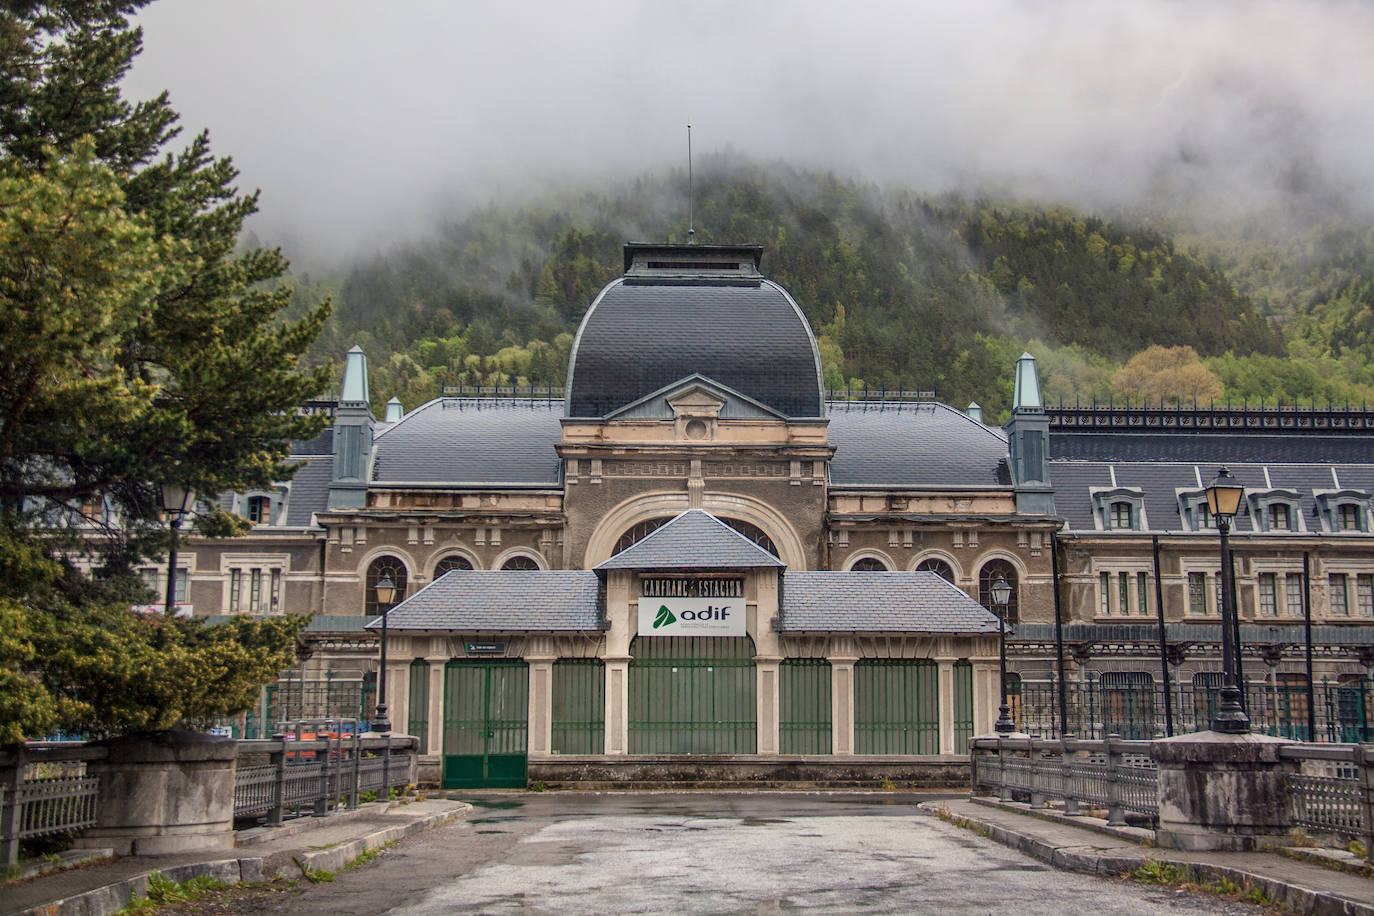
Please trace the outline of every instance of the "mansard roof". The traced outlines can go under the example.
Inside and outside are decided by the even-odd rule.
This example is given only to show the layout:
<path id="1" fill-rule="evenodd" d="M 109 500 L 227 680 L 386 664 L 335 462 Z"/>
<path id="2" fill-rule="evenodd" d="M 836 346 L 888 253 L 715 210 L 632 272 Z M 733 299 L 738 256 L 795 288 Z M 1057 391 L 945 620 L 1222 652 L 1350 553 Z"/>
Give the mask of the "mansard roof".
<path id="1" fill-rule="evenodd" d="M 426 403 L 376 435 L 372 482 L 385 485 L 510 486 L 556 487 L 561 485 L 561 463 L 555 449 L 561 438 L 561 401 L 512 398 L 442 398 Z"/>
<path id="2" fill-rule="evenodd" d="M 701 509 L 689 509 L 663 525 L 641 540 L 595 567 L 597 571 L 616 569 L 742 569 L 785 566 L 780 560 L 713 516 Z"/>
<path id="3" fill-rule="evenodd" d="M 936 402 L 830 401 L 827 406 L 829 443 L 836 449 L 830 468 L 830 483 L 835 487 L 948 488 L 1010 488 L 1007 437 L 1002 430 L 990 427 L 949 406 Z"/>
<path id="4" fill-rule="evenodd" d="M 828 571 L 786 571 L 783 576 L 782 605 L 777 629 L 786 632 L 889 632 L 949 634 L 995 634 L 998 630 L 998 618 L 960 589 L 933 572 Z"/>
<path id="5" fill-rule="evenodd" d="M 471 632 L 563 631 L 568 632 L 603 630 L 598 576 L 590 570 L 452 570 L 387 612 L 389 630 L 451 630 Z M 381 628 L 380 616 L 369 620 L 365 628 L 374 630 Z"/>
<path id="6" fill-rule="evenodd" d="M 758 246 L 659 246 L 631 245 L 626 248 L 627 273 L 604 287 L 584 316 L 570 353 L 566 409 L 568 417 L 601 417 L 692 374 L 702 374 L 789 417 L 819 417 L 823 410 L 820 356 L 807 319 L 790 294 L 758 272 Z"/>

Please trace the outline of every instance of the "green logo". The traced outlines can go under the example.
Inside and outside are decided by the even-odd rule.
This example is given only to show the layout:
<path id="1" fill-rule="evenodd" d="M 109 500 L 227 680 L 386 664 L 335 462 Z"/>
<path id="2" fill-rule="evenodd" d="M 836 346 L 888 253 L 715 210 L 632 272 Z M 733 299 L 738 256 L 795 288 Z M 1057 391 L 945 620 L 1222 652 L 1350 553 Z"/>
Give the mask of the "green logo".
<path id="1" fill-rule="evenodd" d="M 659 610 L 654 620 L 653 627 L 655 629 L 675 623 L 677 619 L 666 605 L 662 605 Z"/>

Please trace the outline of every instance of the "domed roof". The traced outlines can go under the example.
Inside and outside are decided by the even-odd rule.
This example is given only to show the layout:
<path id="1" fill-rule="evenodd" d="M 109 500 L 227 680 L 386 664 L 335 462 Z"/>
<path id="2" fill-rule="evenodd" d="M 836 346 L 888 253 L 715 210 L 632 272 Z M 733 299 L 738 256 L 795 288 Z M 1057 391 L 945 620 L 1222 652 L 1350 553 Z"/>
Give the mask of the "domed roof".
<path id="1" fill-rule="evenodd" d="M 567 390 L 567 416 L 600 417 L 688 376 L 699 374 L 750 397 L 788 417 L 820 417 L 823 412 L 823 386 L 818 349 L 805 315 L 786 291 L 759 273 L 760 246 L 659 246 L 626 245 L 626 274 L 606 285 L 585 314 L 570 355 Z"/>

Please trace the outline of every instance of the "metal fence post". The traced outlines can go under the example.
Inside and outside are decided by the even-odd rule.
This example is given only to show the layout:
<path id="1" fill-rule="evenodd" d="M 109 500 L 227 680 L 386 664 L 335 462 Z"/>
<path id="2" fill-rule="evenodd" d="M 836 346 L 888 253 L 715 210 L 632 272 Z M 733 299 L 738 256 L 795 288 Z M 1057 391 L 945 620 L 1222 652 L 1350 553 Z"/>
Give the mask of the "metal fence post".
<path id="1" fill-rule="evenodd" d="M 1003 802 L 1012 802 L 1012 793 L 1007 774 L 1008 740 L 1002 736 L 997 736 L 997 741 L 999 764 L 999 790 L 998 801 Z"/>
<path id="2" fill-rule="evenodd" d="M 1071 734 L 1065 734 L 1061 740 L 1061 765 L 1063 786 L 1064 812 L 1065 816 L 1076 816 L 1081 814 L 1078 800 L 1076 796 L 1073 774 L 1074 769 L 1073 765 L 1078 753 L 1077 748 L 1077 739 Z"/>
<path id="3" fill-rule="evenodd" d="M 270 756 L 271 762 L 276 768 L 276 774 L 273 785 L 273 804 L 268 813 L 267 818 L 269 824 L 273 826 L 280 826 L 283 820 L 284 811 L 286 773 L 286 750 L 287 742 L 282 734 L 272 736 L 279 743 L 279 747 Z"/>
<path id="4" fill-rule="evenodd" d="M 1367 862 L 1374 862 L 1374 745 L 1362 744 L 1357 747 L 1355 757 L 1359 770 L 1361 789 L 1361 825 L 1364 836 Z"/>
<path id="5" fill-rule="evenodd" d="M 12 752 L 13 758 L 12 767 L 0 770 L 0 864 L 9 865 L 16 865 L 18 861 L 19 839 L 20 790 L 23 784 L 25 764 L 22 744 L 16 744 Z"/>
<path id="6" fill-rule="evenodd" d="M 1115 733 L 1106 737 L 1106 743 L 1108 771 L 1108 826 L 1127 826 L 1122 799 L 1121 772 L 1123 755 L 1120 746 L 1121 737 Z"/>
<path id="7" fill-rule="evenodd" d="M 378 797 L 385 802 L 390 800 L 390 791 L 391 787 L 390 778 L 391 750 L 391 737 L 389 733 L 384 737 L 385 745 L 383 752 L 383 768 L 382 791 Z"/>
<path id="8" fill-rule="evenodd" d="M 329 735 L 330 723 L 324 722 L 325 747 L 322 758 L 317 794 L 314 805 L 314 815 L 319 816 L 328 815 L 330 790 L 330 755 L 331 745 Z M 317 739 L 319 734 L 317 730 Z"/>
<path id="9" fill-rule="evenodd" d="M 352 756 L 353 760 L 352 773 L 352 785 L 349 802 L 350 809 L 358 808 L 360 801 L 360 782 L 361 750 L 359 730 L 359 723 L 355 720 L 353 725 Z"/>

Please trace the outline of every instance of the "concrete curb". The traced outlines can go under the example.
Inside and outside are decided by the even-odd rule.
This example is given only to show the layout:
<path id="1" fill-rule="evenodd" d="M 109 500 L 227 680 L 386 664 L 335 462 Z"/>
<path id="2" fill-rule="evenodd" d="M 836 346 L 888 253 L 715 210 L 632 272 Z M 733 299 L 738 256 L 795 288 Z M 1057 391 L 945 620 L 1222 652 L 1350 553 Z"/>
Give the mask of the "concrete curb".
<path id="1" fill-rule="evenodd" d="M 381 829 L 325 850 L 302 853 L 297 850 L 288 850 L 261 857 L 245 857 L 186 864 L 151 870 L 92 890 L 13 913 L 11 916 L 108 916 L 127 906 L 134 895 L 146 896 L 151 875 L 158 874 L 179 884 L 198 876 L 213 877 L 230 884 L 268 880 L 279 876 L 290 879 L 303 877 L 307 869 L 337 871 L 367 852 L 461 816 L 471 810 L 471 805 L 455 802 L 451 809 Z"/>
<path id="2" fill-rule="evenodd" d="M 1139 854 L 1109 855 L 1086 845 L 1057 846 L 1031 834 L 960 814 L 955 816 L 964 824 L 997 842 L 1046 862 L 1056 868 L 1105 876 L 1120 876 L 1133 871 L 1149 861 L 1168 862 L 1190 870 L 1199 878 L 1199 883 L 1215 882 L 1225 879 L 1244 888 L 1258 888 L 1273 901 L 1286 906 L 1295 912 L 1320 916 L 1374 916 L 1374 906 L 1317 888 L 1294 884 L 1245 870 L 1215 864 L 1169 857 L 1171 850 L 1142 847 Z M 919 805 L 921 809 L 937 814 L 948 807 L 940 802 L 926 802 Z"/>

